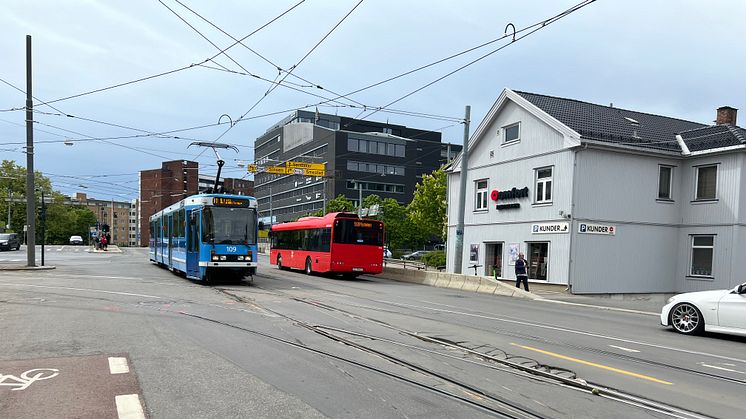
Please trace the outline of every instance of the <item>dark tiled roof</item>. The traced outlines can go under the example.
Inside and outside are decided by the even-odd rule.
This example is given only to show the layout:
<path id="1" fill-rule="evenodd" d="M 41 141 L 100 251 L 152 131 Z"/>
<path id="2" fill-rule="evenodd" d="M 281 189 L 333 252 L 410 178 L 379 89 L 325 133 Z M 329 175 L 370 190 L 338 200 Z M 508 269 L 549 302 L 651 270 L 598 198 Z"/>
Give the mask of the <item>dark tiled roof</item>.
<path id="1" fill-rule="evenodd" d="M 585 139 L 614 143 L 649 149 L 655 149 L 680 152 L 681 150 L 675 139 L 675 134 L 681 134 L 691 151 L 696 151 L 746 143 L 746 130 L 732 125 L 720 125 L 710 126 L 680 119 L 633 111 L 569 99 L 517 91 L 519 95 L 578 133 Z"/>

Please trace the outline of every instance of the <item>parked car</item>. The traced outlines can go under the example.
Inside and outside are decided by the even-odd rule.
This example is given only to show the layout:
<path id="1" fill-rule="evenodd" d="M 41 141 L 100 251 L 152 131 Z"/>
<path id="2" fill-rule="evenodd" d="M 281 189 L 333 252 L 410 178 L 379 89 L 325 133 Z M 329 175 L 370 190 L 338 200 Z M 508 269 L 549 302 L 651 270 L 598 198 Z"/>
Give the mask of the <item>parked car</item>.
<path id="1" fill-rule="evenodd" d="M 16 233 L 2 233 L 0 236 L 0 250 L 18 250 L 20 247 L 20 242 Z"/>
<path id="2" fill-rule="evenodd" d="M 72 245 L 82 245 L 84 244 L 83 240 L 81 236 L 74 235 L 70 237 L 69 242 Z"/>
<path id="3" fill-rule="evenodd" d="M 661 311 L 660 321 L 663 326 L 671 326 L 678 332 L 684 334 L 698 334 L 704 331 L 746 336 L 746 282 L 732 289 L 685 293 L 671 297 Z"/>
<path id="4" fill-rule="evenodd" d="M 383 257 L 386 258 L 390 258 L 392 257 L 392 253 L 389 249 L 388 247 L 384 247 L 383 252 Z"/>
<path id="5" fill-rule="evenodd" d="M 401 256 L 403 260 L 420 260 L 426 254 L 430 252 L 428 251 L 415 251 L 415 252 Z"/>

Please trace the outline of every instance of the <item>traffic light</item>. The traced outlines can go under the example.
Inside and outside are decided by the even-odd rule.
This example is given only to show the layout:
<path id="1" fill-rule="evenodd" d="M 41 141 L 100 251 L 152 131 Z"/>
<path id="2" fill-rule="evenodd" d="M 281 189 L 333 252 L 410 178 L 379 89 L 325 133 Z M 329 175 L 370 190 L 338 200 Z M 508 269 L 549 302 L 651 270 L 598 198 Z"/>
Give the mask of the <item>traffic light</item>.
<path id="1" fill-rule="evenodd" d="M 107 224 L 103 224 L 101 228 L 102 232 L 107 233 L 109 232 L 109 225 Z"/>

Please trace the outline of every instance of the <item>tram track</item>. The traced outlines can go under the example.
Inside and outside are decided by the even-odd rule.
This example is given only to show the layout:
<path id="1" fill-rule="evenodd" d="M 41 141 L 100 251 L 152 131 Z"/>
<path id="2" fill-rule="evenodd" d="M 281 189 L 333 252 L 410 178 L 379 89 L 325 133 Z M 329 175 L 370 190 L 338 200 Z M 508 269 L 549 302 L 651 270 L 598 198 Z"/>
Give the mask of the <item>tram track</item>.
<path id="1" fill-rule="evenodd" d="M 358 320 L 367 321 L 392 330 L 398 333 L 432 344 L 460 351 L 484 361 L 481 365 L 491 366 L 490 363 L 495 363 L 513 370 L 554 382 L 558 385 L 598 396 L 624 404 L 671 417 L 686 419 L 699 419 L 709 417 L 704 414 L 646 398 L 639 395 L 586 381 L 577 377 L 576 373 L 567 369 L 544 364 L 530 358 L 513 356 L 498 348 L 494 348 L 505 354 L 504 358 L 474 350 L 462 344 L 404 329 L 379 320 L 363 316 L 323 303 L 293 296 L 281 291 L 271 291 L 272 294 L 285 297 L 298 302 L 311 305 L 319 309 L 334 311 Z M 268 310 L 300 326 L 333 340 L 385 358 L 394 363 L 412 366 L 409 362 L 329 332 L 334 331 L 373 340 L 386 341 L 416 351 L 453 358 L 450 354 L 423 348 L 381 337 L 322 325 L 312 325 L 303 321 L 264 307 Z M 227 290 L 219 289 L 218 291 L 243 303 L 244 298 Z M 482 389 L 473 389 L 468 384 L 465 388 L 479 391 L 479 394 L 488 394 Z M 524 359 L 529 362 L 512 362 L 511 357 Z M 442 378 L 440 373 L 424 370 L 429 374 Z M 459 385 L 465 384 L 449 379 Z M 466 360 L 455 357 L 462 361 Z"/>

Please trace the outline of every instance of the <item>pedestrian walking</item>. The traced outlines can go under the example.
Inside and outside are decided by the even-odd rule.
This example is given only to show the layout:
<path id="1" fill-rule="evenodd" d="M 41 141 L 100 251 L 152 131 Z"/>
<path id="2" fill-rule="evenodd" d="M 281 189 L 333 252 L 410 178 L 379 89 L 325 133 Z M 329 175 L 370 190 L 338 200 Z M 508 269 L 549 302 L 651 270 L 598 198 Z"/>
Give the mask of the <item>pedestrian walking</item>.
<path id="1" fill-rule="evenodd" d="M 107 237 L 106 235 L 102 235 L 101 240 L 101 246 L 105 252 L 106 250 L 107 252 L 107 243 L 108 245 Z"/>
<path id="2" fill-rule="evenodd" d="M 521 282 L 523 282 L 525 291 L 529 291 L 528 279 L 527 272 L 527 262 L 524 257 L 524 253 L 519 253 L 518 258 L 515 263 L 516 285 L 517 288 L 521 288 L 520 287 Z"/>
<path id="3" fill-rule="evenodd" d="M 110 232 L 109 234 L 107 231 L 106 236 L 107 246 L 112 243 L 111 238 Z"/>

